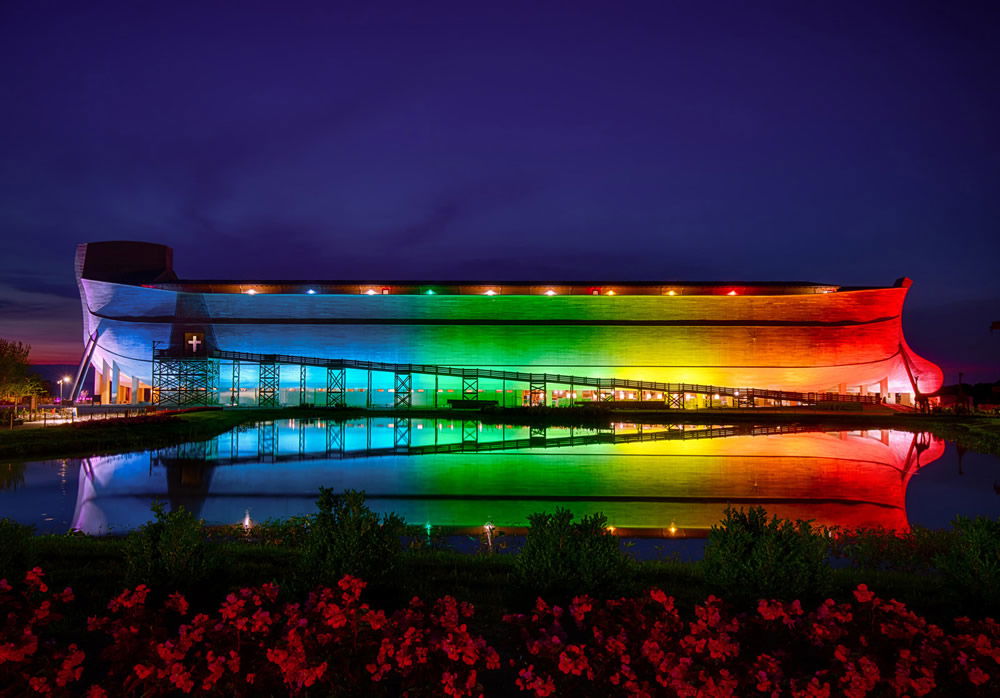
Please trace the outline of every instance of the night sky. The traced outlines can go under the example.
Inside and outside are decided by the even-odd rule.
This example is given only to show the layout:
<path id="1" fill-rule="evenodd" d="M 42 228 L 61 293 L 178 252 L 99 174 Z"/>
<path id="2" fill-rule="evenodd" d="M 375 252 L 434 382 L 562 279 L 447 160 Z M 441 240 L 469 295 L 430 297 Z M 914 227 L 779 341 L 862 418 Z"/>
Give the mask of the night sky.
<path id="1" fill-rule="evenodd" d="M 851 285 L 888 285 L 904 274 L 914 279 L 904 324 L 913 349 L 944 367 L 947 381 L 1000 379 L 1000 333 L 989 334 L 989 323 L 1000 318 L 1000 18 L 996 2 L 526 3 L 247 3 L 75 3 L 8 0 L 0 12 L 0 336 L 30 341 L 36 362 L 78 362 L 82 347 L 79 303 L 71 270 L 75 243 L 111 239 L 148 240 L 172 245 L 179 275 L 188 278 L 803 280 Z"/>

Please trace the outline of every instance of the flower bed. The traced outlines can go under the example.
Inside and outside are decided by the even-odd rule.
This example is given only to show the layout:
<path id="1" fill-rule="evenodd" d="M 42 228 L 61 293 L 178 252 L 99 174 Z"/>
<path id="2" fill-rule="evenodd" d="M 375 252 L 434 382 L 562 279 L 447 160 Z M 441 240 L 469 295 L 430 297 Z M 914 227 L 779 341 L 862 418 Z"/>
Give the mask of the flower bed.
<path id="1" fill-rule="evenodd" d="M 988 619 L 976 623 L 966 618 L 956 619 L 954 632 L 948 633 L 907 610 L 900 602 L 881 600 L 861 584 L 848 604 L 829 600 L 807 613 L 798 602 L 760 601 L 756 613 L 731 615 L 721 600 L 712 596 L 696 607 L 693 621 L 683 621 L 671 598 L 659 589 L 650 590 L 647 596 L 599 602 L 587 597 L 576 597 L 566 610 L 538 601 L 532 614 L 504 618 L 519 627 L 527 655 L 518 665 L 517 685 L 537 695 L 720 696 L 757 694 L 802 696 L 929 695 L 966 695 L 996 691 L 1000 657 L 1000 624 Z"/>
<path id="2" fill-rule="evenodd" d="M 18 588 L 0 580 L 0 692 L 43 696 L 209 694 L 239 696 L 285 694 L 443 695 L 472 696 L 523 692 L 535 696 L 661 696 L 995 695 L 1000 688 L 1000 623 L 959 617 L 950 631 L 929 623 L 898 602 L 882 600 L 862 584 L 847 603 L 828 600 L 808 612 L 799 602 L 761 601 L 754 613 L 732 614 L 722 600 L 711 596 L 695 607 L 694 618 L 684 619 L 670 596 L 655 588 L 640 596 L 603 601 L 580 595 L 563 609 L 539 599 L 530 614 L 509 614 L 484 637 L 469 630 L 474 607 L 446 596 L 430 603 L 414 597 L 404 608 L 388 613 L 361 602 L 365 582 L 345 575 L 334 588 L 317 588 L 303 600 L 280 600 L 280 589 L 271 583 L 230 593 L 212 613 L 193 613 L 185 597 L 175 593 L 155 605 L 145 584 L 122 592 L 107 604 L 107 613 L 87 619 L 86 627 L 73 628 L 64 611 L 74 598 L 72 590 L 50 591 L 40 568 L 34 568 Z"/>

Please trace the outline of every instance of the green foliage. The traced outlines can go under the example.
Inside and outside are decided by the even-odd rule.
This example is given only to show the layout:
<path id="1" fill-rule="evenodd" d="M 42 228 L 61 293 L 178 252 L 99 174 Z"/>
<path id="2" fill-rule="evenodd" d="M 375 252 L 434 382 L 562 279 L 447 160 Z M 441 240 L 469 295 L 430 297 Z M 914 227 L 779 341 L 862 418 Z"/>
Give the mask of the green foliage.
<path id="1" fill-rule="evenodd" d="M 394 513 L 380 516 L 365 506 L 365 495 L 363 491 L 347 490 L 337 496 L 331 488 L 321 488 L 317 503 L 318 512 L 314 516 L 302 546 L 302 569 L 306 582 L 310 585 L 323 584 L 334 585 L 343 574 L 350 574 L 376 584 L 389 579 L 398 566 L 402 551 L 401 539 L 406 529 L 403 519 Z"/>
<path id="2" fill-rule="evenodd" d="M 312 516 L 292 516 L 285 519 L 268 519 L 255 525 L 250 534 L 252 539 L 264 545 L 290 547 L 300 547 L 306 539 L 312 522 Z"/>
<path id="3" fill-rule="evenodd" d="M 522 586 L 539 595 L 560 595 L 590 593 L 596 595 L 607 595 L 627 591 L 634 578 L 635 562 L 621 551 L 618 539 L 607 528 L 607 518 L 601 513 L 583 516 L 579 522 L 573 523 L 574 514 L 569 510 L 557 508 L 554 514 L 542 512 L 528 515 L 530 526 L 524 546 L 516 559 L 516 570 Z"/>
<path id="4" fill-rule="evenodd" d="M 994 520 L 984 517 L 970 519 L 960 516 L 952 524 L 958 535 L 953 545 L 936 557 L 934 561 L 946 580 L 946 587 L 966 604 L 974 605 L 986 613 L 1000 612 L 1000 519 Z"/>
<path id="5" fill-rule="evenodd" d="M 721 525 L 712 527 L 705 550 L 703 567 L 706 581 L 720 592 L 725 599 L 737 602 L 751 602 L 761 598 L 795 599 L 813 597 L 822 592 L 829 570 L 826 561 L 828 541 L 822 529 L 813 528 L 810 521 L 791 521 L 768 517 L 763 507 L 753 507 L 748 511 L 727 509 Z"/>
<path id="6" fill-rule="evenodd" d="M 0 522 L 0 579 L 6 579 L 10 581 L 20 580 L 29 568 L 31 547 L 34 531 L 34 527 L 20 524 L 10 519 L 2 518 Z"/>
<path id="7" fill-rule="evenodd" d="M 31 374 L 29 363 L 30 346 L 19 342 L 0 338 L 0 399 L 9 400 L 17 400 L 25 396 L 43 392 L 40 380 Z"/>
<path id="8" fill-rule="evenodd" d="M 882 529 L 860 529 L 839 533 L 832 542 L 833 555 L 850 560 L 854 567 L 867 570 L 881 570 L 919 574 L 926 574 L 934 571 L 934 559 L 949 550 L 955 544 L 957 532 L 953 530 L 941 530 L 916 527 L 906 533 Z"/>
<path id="9" fill-rule="evenodd" d="M 151 507 L 155 518 L 127 536 L 124 547 L 127 579 L 130 585 L 145 584 L 151 587 L 170 592 L 177 590 L 186 591 L 195 589 L 209 579 L 213 571 L 203 530 L 202 522 L 182 507 L 168 513 L 163 502 L 154 502 Z"/>

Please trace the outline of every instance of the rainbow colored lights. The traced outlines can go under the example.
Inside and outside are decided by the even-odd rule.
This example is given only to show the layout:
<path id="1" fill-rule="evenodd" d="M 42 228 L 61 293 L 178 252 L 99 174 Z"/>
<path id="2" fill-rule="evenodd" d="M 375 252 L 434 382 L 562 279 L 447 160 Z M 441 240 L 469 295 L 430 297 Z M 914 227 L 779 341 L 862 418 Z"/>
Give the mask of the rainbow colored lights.
<path id="1" fill-rule="evenodd" d="M 942 380 L 940 368 L 911 351 L 903 335 L 901 317 L 910 281 L 903 279 L 893 287 L 852 289 L 818 284 L 741 283 L 593 284 L 482 283 L 236 282 L 163 281 L 174 273 L 169 268 L 141 284 L 133 274 L 118 282 L 103 272 L 87 275 L 91 257 L 119 243 L 103 243 L 96 247 L 81 246 L 79 287 L 85 311 L 84 342 L 98 338 L 91 362 L 100 376 L 99 387 L 108 400 L 111 377 L 149 388 L 151 382 L 149 356 L 151 346 L 182 349 L 179 339 L 190 333 L 202 333 L 209 350 L 526 372 L 797 391 L 875 393 L 903 402 L 938 389 Z M 325 376 L 313 371 L 307 377 L 307 390 L 325 391 Z M 253 367 L 240 374 L 240 391 L 254 389 Z M 425 378 L 414 378 L 416 392 L 436 387 Z M 348 374 L 349 388 L 359 388 L 367 377 Z M 282 389 L 298 384 L 298 377 L 281 376 Z M 483 390 L 509 390 L 512 386 L 483 384 Z"/>
<path id="2" fill-rule="evenodd" d="M 569 429 L 548 429 L 546 447 L 529 447 L 529 428 L 477 424 L 471 433 L 462 422 L 374 419 L 347 423 L 280 421 L 151 454 L 92 459 L 89 472 L 82 473 L 74 524 L 88 532 L 100 532 L 102 525 L 125 529 L 146 521 L 151 496 L 182 504 L 210 522 L 239 521 L 249 508 L 255 520 L 304 514 L 312 510 L 318 486 L 365 489 L 375 510 L 397 512 L 413 524 L 481 528 L 484 521 L 503 529 L 525 526 L 530 513 L 565 505 L 579 515 L 602 510 L 616 530 L 646 530 L 663 535 L 703 535 L 729 505 L 764 503 L 768 510 L 785 518 L 813 519 L 817 525 L 907 530 L 906 489 L 913 474 L 942 456 L 944 444 L 931 436 L 892 431 L 813 432 L 772 435 L 686 438 L 676 432 L 661 440 L 626 441 L 639 427 L 617 424 L 614 442 L 579 443 L 586 430 L 574 430 L 577 445 L 557 445 L 571 434 Z M 643 426 L 647 439 L 668 427 Z M 460 443 L 468 452 L 443 452 Z M 478 453 L 469 438 L 486 447 Z"/>

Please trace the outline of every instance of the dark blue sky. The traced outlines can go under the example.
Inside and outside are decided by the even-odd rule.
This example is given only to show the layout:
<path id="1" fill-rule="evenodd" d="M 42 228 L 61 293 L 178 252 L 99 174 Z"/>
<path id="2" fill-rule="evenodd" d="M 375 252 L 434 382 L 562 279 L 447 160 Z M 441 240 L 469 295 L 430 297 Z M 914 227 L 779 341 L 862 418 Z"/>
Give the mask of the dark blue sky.
<path id="1" fill-rule="evenodd" d="M 906 330 L 915 350 L 947 368 L 980 380 L 1000 378 L 1000 335 L 989 336 L 989 321 L 1000 320 L 1000 53 L 997 3 L 845 2 L 729 3 L 351 3 L 58 3 L 10 1 L 0 6 L 0 335 L 30 340 L 40 360 L 78 360 L 81 342 L 71 262 L 75 242 L 137 238 L 174 245 L 178 271 L 186 277 L 796 279 L 878 286 L 906 274 L 915 280 L 907 310 Z"/>

